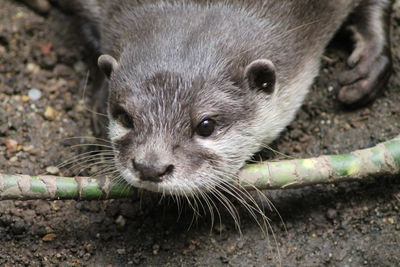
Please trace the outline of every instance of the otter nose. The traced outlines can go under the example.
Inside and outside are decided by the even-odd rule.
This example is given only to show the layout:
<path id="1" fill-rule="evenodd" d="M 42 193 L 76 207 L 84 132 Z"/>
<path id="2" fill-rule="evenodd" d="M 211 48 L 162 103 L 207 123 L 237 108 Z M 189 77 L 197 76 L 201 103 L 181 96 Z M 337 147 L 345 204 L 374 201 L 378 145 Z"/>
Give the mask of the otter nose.
<path id="1" fill-rule="evenodd" d="M 137 162 L 136 161 L 132 159 L 132 163 L 134 168 L 140 173 L 140 179 L 147 181 L 158 182 L 160 182 L 162 177 L 173 172 L 174 166 L 171 164 L 160 165 L 154 164 L 145 164 Z"/>

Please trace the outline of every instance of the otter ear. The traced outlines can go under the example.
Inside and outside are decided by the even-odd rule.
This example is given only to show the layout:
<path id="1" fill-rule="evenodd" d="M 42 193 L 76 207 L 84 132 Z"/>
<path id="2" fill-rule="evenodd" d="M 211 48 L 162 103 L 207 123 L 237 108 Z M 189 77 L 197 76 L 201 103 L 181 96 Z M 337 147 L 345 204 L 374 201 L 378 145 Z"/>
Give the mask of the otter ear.
<path id="1" fill-rule="evenodd" d="M 259 59 L 250 63 L 245 69 L 245 76 L 247 79 L 250 88 L 262 90 L 269 94 L 271 94 L 274 90 L 276 77 L 275 74 L 275 67 L 273 63 L 269 60 L 265 59 Z"/>
<path id="2" fill-rule="evenodd" d="M 106 78 L 110 78 L 112 72 L 115 71 L 118 66 L 118 64 L 115 58 L 109 55 L 103 54 L 105 55 L 101 55 L 98 59 L 98 66 L 101 71 L 108 77 Z"/>

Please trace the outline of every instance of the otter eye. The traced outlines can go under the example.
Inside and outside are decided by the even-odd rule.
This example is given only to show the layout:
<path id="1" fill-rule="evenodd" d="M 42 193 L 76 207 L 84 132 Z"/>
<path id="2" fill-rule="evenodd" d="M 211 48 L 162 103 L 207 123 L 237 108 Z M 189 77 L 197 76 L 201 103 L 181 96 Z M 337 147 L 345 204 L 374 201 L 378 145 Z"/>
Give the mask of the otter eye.
<path id="1" fill-rule="evenodd" d="M 207 137 L 211 135 L 214 132 L 215 128 L 215 121 L 211 119 L 205 119 L 199 123 L 196 129 L 196 133 L 201 136 L 203 137 Z"/>
<path id="2" fill-rule="evenodd" d="M 113 115 L 114 119 L 118 121 L 125 127 L 130 129 L 133 128 L 133 122 L 131 116 L 123 109 L 119 107 L 114 110 Z"/>
<path id="3" fill-rule="evenodd" d="M 122 123 L 124 127 L 129 128 L 133 128 L 133 125 L 131 117 L 126 113 L 123 113 L 118 115 L 117 120 L 121 122 Z"/>

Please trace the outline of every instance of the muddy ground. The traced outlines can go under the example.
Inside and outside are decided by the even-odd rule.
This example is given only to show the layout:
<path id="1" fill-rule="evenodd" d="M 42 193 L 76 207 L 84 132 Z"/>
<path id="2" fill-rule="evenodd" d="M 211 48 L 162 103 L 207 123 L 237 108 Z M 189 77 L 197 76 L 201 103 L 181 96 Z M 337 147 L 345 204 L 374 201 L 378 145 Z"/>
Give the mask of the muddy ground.
<path id="1" fill-rule="evenodd" d="M 145 195 L 141 198 L 105 201 L 0 201 L 0 266 L 7 266 L 82 266 L 123 266 L 128 265 L 211 266 L 273 266 L 281 263 L 285 266 L 361 266 L 398 266 L 400 259 L 400 177 L 377 177 L 365 181 L 331 185 L 316 186 L 294 190 L 266 192 L 280 214 L 282 221 L 276 211 L 267 211 L 274 236 L 263 237 L 261 229 L 244 210 L 241 210 L 241 235 L 228 214 L 222 213 L 222 223 L 211 227 L 210 216 L 204 215 L 191 225 L 192 212 L 186 207 L 180 215 L 175 204 L 167 201 L 158 202 L 158 197 Z M 90 113 L 85 102 L 84 92 L 88 70 L 84 63 L 85 52 L 74 36 L 74 27 L 65 16 L 54 10 L 45 18 L 14 1 L 2 0 L 0 7 L 0 171 L 6 173 L 38 174 L 58 171 L 51 168 L 82 152 L 88 151 L 88 147 L 70 148 L 75 144 L 91 143 L 91 139 L 69 139 L 73 137 L 91 136 Z M 400 134 L 400 1 L 397 1 L 392 21 L 392 35 L 395 72 L 385 93 L 373 105 L 353 111 L 345 111 L 335 101 L 334 92 L 338 87 L 336 76 L 345 68 L 345 53 L 330 49 L 324 58 L 321 73 L 297 118 L 274 146 L 280 152 L 295 157 L 347 152 L 359 148 L 370 146 Z M 60 168 L 60 175 L 73 175 L 73 169 Z"/>

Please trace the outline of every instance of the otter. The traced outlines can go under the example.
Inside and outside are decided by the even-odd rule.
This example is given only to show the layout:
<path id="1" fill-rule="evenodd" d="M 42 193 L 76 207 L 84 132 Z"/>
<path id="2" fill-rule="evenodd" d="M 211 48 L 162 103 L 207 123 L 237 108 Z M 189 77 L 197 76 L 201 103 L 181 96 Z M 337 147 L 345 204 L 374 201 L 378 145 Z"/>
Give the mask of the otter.
<path id="1" fill-rule="evenodd" d="M 229 190 L 239 171 L 250 157 L 266 144 L 271 143 L 294 118 L 319 71 L 320 60 L 325 48 L 339 30 L 346 28 L 354 41 L 354 48 L 347 62 L 350 68 L 339 78 L 342 85 L 337 97 L 340 102 L 349 107 L 362 106 L 372 101 L 381 93 L 389 78 L 392 69 L 389 32 L 389 20 L 392 0 L 337 0 L 331 1 L 309 0 L 209 0 L 72 0 L 68 1 L 56 1 L 61 8 L 74 15 L 80 22 L 80 33 L 88 48 L 94 52 L 97 62 L 97 70 L 94 76 L 94 105 L 97 112 L 108 114 L 107 134 L 113 146 L 115 166 L 124 180 L 135 187 L 166 194 L 190 196 L 218 190 Z M 97 119 L 94 124 L 97 132 L 101 134 L 101 120 Z"/>

